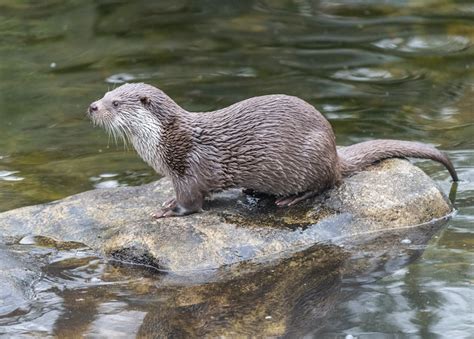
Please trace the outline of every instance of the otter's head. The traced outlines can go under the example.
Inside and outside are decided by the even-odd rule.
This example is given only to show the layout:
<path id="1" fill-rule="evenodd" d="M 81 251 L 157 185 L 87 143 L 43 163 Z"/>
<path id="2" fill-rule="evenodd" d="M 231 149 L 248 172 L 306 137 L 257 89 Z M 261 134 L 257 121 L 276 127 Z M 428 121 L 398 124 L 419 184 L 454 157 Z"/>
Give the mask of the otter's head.
<path id="1" fill-rule="evenodd" d="M 170 106 L 176 105 L 164 92 L 150 85 L 142 83 L 125 84 L 106 93 L 104 97 L 92 103 L 89 107 L 88 114 L 94 124 L 105 128 L 109 133 L 130 138 L 142 136 L 144 131 L 150 129 L 154 129 L 155 133 L 159 133 L 159 129 L 163 119 L 166 119 L 166 115 L 173 111 Z"/>

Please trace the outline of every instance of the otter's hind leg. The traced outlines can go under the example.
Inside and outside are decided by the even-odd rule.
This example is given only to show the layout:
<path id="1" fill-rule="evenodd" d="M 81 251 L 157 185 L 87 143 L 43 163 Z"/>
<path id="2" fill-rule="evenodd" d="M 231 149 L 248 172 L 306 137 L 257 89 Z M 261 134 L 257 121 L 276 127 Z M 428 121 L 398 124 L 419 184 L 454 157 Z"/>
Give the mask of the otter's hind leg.
<path id="1" fill-rule="evenodd" d="M 318 194 L 318 192 L 316 191 L 310 191 L 299 195 L 295 195 L 287 197 L 280 198 L 275 201 L 275 204 L 280 207 L 286 207 L 294 205 L 302 201 L 312 197 Z"/>

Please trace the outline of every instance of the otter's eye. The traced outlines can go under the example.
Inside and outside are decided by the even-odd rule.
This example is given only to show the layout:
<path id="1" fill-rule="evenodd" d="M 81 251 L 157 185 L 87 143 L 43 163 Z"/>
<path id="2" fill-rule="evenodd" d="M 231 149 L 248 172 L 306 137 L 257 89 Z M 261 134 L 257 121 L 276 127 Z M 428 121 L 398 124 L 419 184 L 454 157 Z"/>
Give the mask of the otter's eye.
<path id="1" fill-rule="evenodd" d="M 119 102 L 117 101 L 113 101 L 112 104 L 114 107 L 118 107 L 119 106 Z"/>

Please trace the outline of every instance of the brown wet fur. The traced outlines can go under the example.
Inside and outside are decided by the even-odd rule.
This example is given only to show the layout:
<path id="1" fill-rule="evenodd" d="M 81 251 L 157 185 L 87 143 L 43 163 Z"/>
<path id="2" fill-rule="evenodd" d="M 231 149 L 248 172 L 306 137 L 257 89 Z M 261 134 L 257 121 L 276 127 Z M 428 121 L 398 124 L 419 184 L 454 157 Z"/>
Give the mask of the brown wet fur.
<path id="1" fill-rule="evenodd" d="M 118 131 L 130 140 L 142 158 L 157 171 L 170 177 L 176 193 L 176 203 L 166 205 L 155 217 L 164 217 L 190 214 L 201 210 L 204 198 L 211 193 L 234 187 L 242 187 L 251 191 L 274 195 L 281 198 L 276 202 L 281 206 L 288 206 L 319 193 L 341 181 L 342 177 L 347 176 L 383 159 L 395 157 L 411 157 L 432 159 L 445 165 L 453 178 L 457 180 L 456 171 L 446 155 L 431 146 L 422 143 L 392 140 L 375 140 L 352 145 L 337 153 L 334 133 L 328 121 L 310 104 L 296 97 L 278 94 L 250 98 L 219 110 L 208 112 L 188 112 L 178 105 L 162 91 L 152 86 L 140 83 L 122 85 L 91 105 L 89 113 L 94 122 L 110 130 Z"/>

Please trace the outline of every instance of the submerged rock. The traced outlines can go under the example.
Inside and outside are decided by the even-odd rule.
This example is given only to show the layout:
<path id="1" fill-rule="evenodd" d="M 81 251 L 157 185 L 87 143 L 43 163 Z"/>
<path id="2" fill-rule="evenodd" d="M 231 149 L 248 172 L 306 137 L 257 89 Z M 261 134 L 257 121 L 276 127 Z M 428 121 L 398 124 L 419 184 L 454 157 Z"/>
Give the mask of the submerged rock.
<path id="1" fill-rule="evenodd" d="M 308 248 L 317 243 L 330 243 L 338 245 L 347 245 L 360 235 L 424 223 L 447 216 L 452 210 L 452 206 L 436 185 L 423 171 L 404 160 L 393 159 L 383 162 L 344 180 L 343 184 L 314 199 L 290 208 L 275 208 L 273 198 L 248 196 L 237 190 L 230 190 L 214 196 L 205 206 L 206 212 L 183 217 L 154 220 L 149 215 L 173 195 L 171 183 L 165 179 L 143 186 L 95 190 L 78 194 L 56 202 L 17 209 L 0 214 L 0 229 L 4 236 L 17 237 L 28 235 L 39 235 L 61 240 L 83 243 L 108 257 L 123 261 L 149 265 L 162 270 L 186 274 L 206 270 L 212 270 L 246 261 L 258 262 L 279 259 Z"/>

